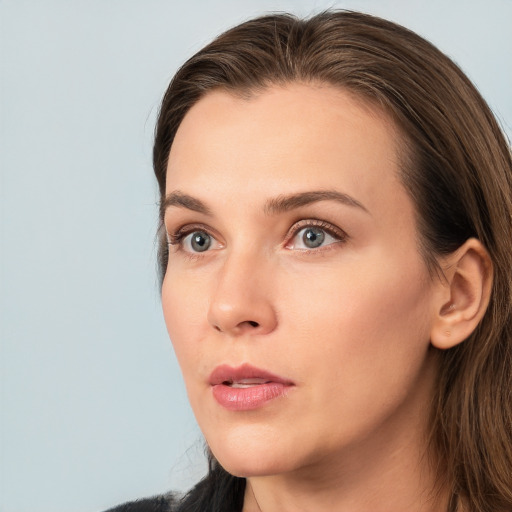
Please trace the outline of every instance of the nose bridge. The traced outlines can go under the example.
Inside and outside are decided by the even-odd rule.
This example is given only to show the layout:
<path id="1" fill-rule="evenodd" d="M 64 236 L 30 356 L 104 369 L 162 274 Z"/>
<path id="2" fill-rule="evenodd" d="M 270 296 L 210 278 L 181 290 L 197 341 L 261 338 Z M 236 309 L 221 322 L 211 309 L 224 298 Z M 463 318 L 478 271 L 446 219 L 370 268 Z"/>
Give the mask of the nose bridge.
<path id="1" fill-rule="evenodd" d="M 271 263 L 262 250 L 248 246 L 238 250 L 234 249 L 228 253 L 219 272 L 211 295 L 208 316 L 209 323 L 219 331 L 233 335 L 252 333 L 264 334 L 276 329 L 276 318 L 272 296 Z"/>

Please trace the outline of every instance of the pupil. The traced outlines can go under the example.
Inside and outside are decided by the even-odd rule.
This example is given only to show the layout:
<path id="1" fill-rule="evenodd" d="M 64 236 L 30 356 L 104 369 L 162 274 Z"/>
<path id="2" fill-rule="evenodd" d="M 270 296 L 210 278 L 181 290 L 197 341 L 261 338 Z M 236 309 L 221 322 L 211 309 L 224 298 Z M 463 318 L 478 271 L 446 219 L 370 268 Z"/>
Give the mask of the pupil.
<path id="1" fill-rule="evenodd" d="M 202 252 L 207 250 L 211 243 L 211 239 L 209 235 L 203 232 L 196 232 L 192 234 L 191 245 L 194 251 L 198 252 Z"/>
<path id="2" fill-rule="evenodd" d="M 323 243 L 325 236 L 324 232 L 320 229 L 314 228 L 309 228 L 304 232 L 303 239 L 305 245 L 310 248 L 314 248 L 319 247 Z"/>

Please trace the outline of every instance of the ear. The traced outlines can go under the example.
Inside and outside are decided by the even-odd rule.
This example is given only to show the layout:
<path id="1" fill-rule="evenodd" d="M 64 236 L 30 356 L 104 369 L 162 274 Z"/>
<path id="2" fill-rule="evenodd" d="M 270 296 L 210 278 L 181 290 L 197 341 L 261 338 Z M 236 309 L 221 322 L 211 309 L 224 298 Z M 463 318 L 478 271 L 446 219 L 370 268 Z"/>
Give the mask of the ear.
<path id="1" fill-rule="evenodd" d="M 448 349 L 462 342 L 469 337 L 483 317 L 489 303 L 492 285 L 493 275 L 492 263 L 489 254 L 481 242 L 476 239 L 471 238 L 441 262 L 444 278 L 440 278 L 435 298 L 435 309 L 431 332 L 431 344 L 440 349 Z"/>

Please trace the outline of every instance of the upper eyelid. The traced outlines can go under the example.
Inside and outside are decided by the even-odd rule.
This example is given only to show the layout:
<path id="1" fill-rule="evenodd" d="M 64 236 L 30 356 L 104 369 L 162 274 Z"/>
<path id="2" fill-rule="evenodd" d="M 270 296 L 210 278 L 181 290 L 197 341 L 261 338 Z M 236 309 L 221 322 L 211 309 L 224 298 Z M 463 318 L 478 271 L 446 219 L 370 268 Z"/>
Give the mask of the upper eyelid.
<path id="1" fill-rule="evenodd" d="M 201 223 L 191 223 L 189 224 L 185 224 L 170 232 L 167 228 L 165 230 L 168 243 L 174 245 L 180 242 L 184 238 L 195 231 L 203 231 L 218 241 L 219 237 L 212 229 L 205 225 Z"/>
<path id="2" fill-rule="evenodd" d="M 324 230 L 333 236 L 344 240 L 348 238 L 347 233 L 342 229 L 327 221 L 318 219 L 303 219 L 296 222 L 292 225 L 288 231 L 286 238 L 286 244 L 292 238 L 301 230 L 310 226 L 313 226 Z"/>

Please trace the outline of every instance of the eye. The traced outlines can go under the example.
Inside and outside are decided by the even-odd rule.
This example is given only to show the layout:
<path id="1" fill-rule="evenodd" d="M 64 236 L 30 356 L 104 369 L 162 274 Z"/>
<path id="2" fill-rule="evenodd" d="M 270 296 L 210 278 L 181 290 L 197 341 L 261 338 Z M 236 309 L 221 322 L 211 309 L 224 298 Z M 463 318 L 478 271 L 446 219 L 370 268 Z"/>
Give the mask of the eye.
<path id="1" fill-rule="evenodd" d="M 325 240 L 327 234 L 322 230 L 315 227 L 308 228 L 304 228 L 299 232 L 300 240 L 306 247 L 311 248 L 316 248 L 321 246 Z"/>
<path id="2" fill-rule="evenodd" d="M 205 229 L 188 229 L 184 228 L 179 230 L 174 234 L 168 234 L 168 242 L 170 246 L 176 246 L 176 250 L 181 250 L 188 253 L 201 253 L 210 250 L 220 248 L 221 244 L 210 234 Z"/>
<path id="3" fill-rule="evenodd" d="M 203 231 L 195 231 L 185 236 L 184 236 L 182 240 L 183 248 L 191 252 L 203 252 L 208 250 L 212 244 L 212 237 L 207 233 Z"/>
<path id="4" fill-rule="evenodd" d="M 306 250 L 316 249 L 336 243 L 344 241 L 346 238 L 346 234 L 342 231 L 324 222 L 320 221 L 315 222 L 311 221 L 303 221 L 302 223 L 304 227 L 299 226 L 295 226 L 293 236 L 290 241 L 285 247 L 289 249 Z M 309 224 L 304 225 L 305 222 Z"/>

